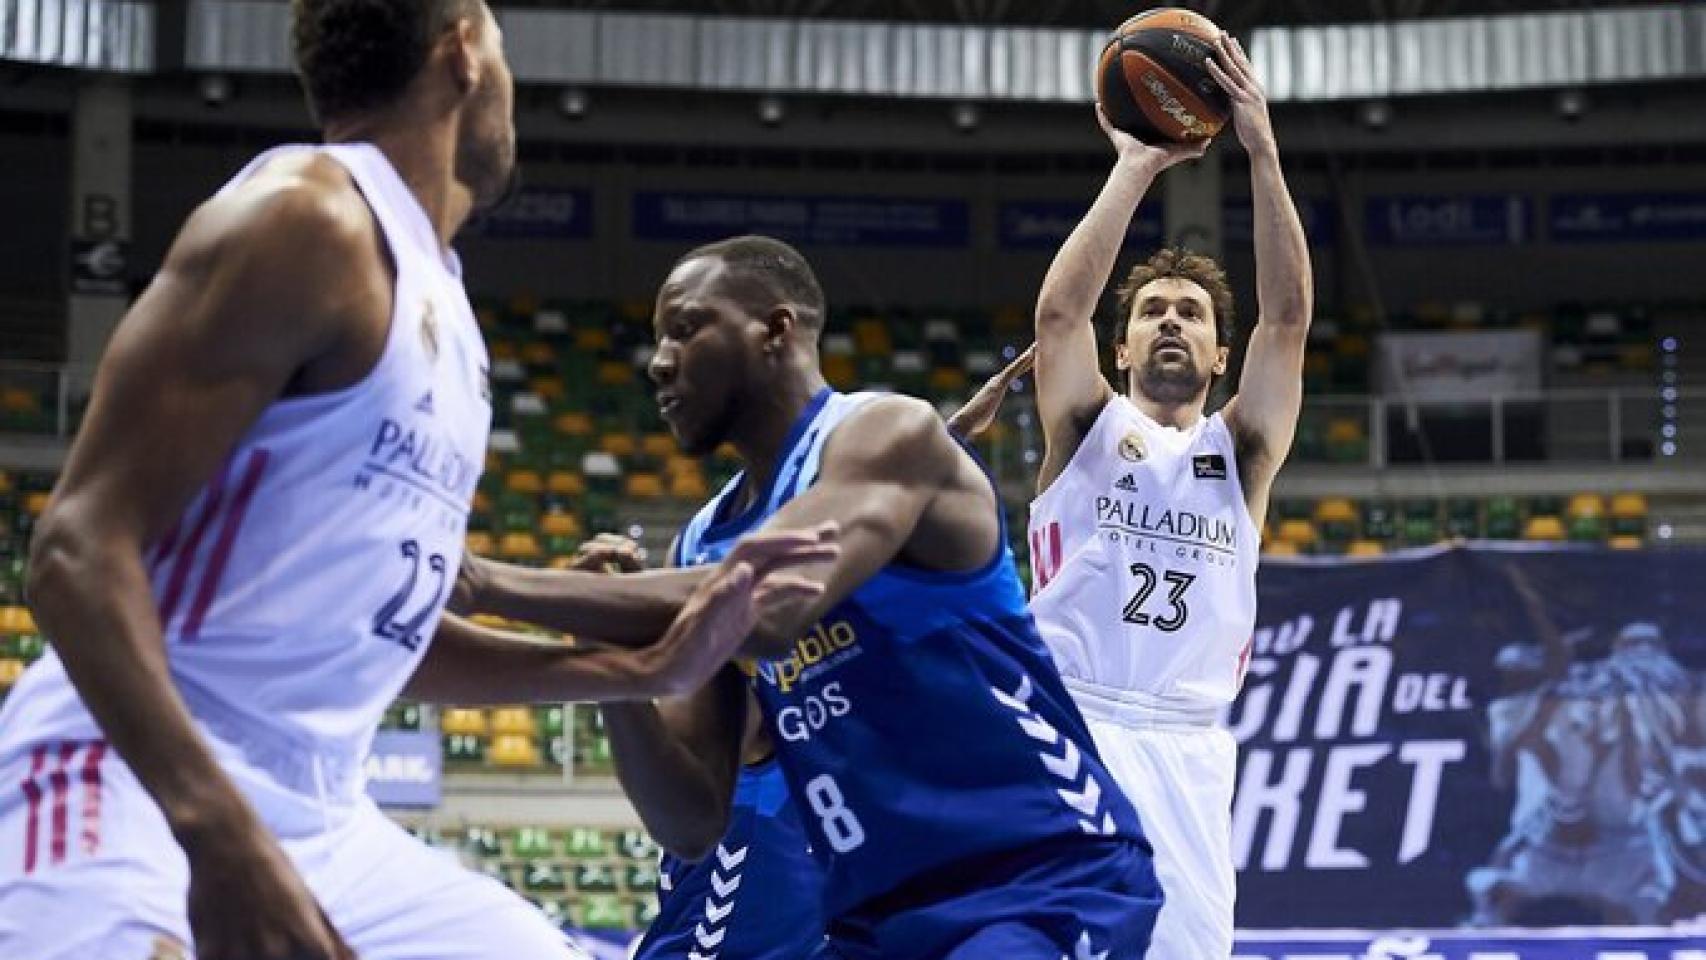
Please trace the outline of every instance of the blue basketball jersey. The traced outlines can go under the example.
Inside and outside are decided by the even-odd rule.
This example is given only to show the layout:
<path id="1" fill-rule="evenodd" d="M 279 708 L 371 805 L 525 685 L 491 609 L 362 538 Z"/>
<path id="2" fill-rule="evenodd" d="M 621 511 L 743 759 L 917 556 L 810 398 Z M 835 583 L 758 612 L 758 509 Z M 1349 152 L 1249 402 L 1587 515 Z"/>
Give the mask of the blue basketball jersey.
<path id="1" fill-rule="evenodd" d="M 966 573 L 939 573 L 891 563 L 867 581 L 796 641 L 790 656 L 751 665 L 752 684 L 812 844 L 828 858 L 827 911 L 831 919 L 923 875 L 974 859 L 983 863 L 1062 839 L 1146 846 L 1135 814 L 1108 774 L 1030 618 L 1003 525 L 1000 546 L 986 565 Z M 825 391 L 815 397 L 793 428 L 774 480 L 740 516 L 728 516 L 745 476 L 739 474 L 691 520 L 681 537 L 677 554 L 690 563 L 713 562 L 816 480 L 825 444 L 837 425 L 878 395 Z"/>
<path id="2" fill-rule="evenodd" d="M 659 912 L 638 948 L 634 960 L 807 960 L 822 948 L 825 923 L 822 910 L 823 867 L 812 858 L 805 831 L 776 760 L 743 768 L 738 780 L 728 830 L 712 854 L 696 864 L 665 854 L 660 869 Z"/>

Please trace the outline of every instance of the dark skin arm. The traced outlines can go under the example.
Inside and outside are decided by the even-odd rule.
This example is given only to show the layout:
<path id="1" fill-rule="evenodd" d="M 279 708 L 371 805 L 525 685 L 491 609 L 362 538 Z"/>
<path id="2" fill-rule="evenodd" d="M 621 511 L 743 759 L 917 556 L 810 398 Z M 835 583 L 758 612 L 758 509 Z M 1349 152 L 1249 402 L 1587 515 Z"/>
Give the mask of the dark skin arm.
<path id="1" fill-rule="evenodd" d="M 945 422 L 951 434 L 974 440 L 992 425 L 1013 382 L 1030 371 L 1034 361 L 1035 347 L 1034 342 L 993 376 L 957 411 Z"/>
<path id="2" fill-rule="evenodd" d="M 341 168 L 331 161 L 287 158 L 197 210 L 174 243 L 159 274 L 119 326 L 97 374 L 92 403 L 32 544 L 28 596 L 73 683 L 109 741 L 157 803 L 190 862 L 189 918 L 201 958 L 347 957 L 347 953 L 278 846 L 214 759 L 173 686 L 143 554 L 209 479 L 266 407 L 289 390 L 327 390 L 358 380 L 379 356 L 390 311 L 390 273 L 369 213 Z"/>

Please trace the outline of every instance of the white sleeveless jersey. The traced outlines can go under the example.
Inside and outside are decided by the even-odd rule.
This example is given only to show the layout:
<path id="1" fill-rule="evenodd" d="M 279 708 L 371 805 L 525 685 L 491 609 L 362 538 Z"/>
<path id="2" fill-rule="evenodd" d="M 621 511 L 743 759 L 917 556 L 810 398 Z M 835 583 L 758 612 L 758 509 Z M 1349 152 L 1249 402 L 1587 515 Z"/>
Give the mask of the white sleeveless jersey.
<path id="1" fill-rule="evenodd" d="M 1237 693 L 1255 622 L 1259 530 L 1251 519 L 1237 473 L 1234 441 L 1224 420 L 1218 413 L 1185 430 L 1159 425 L 1120 394 L 1108 401 L 1061 475 L 1032 504 L 1029 534 L 1033 581 L 1031 611 L 1065 678 L 1127 693 L 1162 712 L 1176 710 L 1200 715 L 1230 703 Z"/>
<path id="2" fill-rule="evenodd" d="M 249 755 L 363 757 L 386 707 L 397 696 L 422 657 L 457 575 L 471 501 L 482 467 L 491 419 L 485 348 L 460 279 L 460 264 L 442 249 L 425 213 L 383 154 L 370 145 L 286 146 L 258 156 L 226 190 L 281 153 L 317 149 L 347 167 L 383 231 L 396 271 L 393 312 L 383 354 L 357 384 L 332 393 L 282 399 L 267 408 L 183 514 L 145 554 L 174 681 L 197 720 L 226 741 L 262 747 Z M 25 673 L 0 714 L 0 754 L 22 743 L 98 737 L 98 732 L 52 652 Z"/>

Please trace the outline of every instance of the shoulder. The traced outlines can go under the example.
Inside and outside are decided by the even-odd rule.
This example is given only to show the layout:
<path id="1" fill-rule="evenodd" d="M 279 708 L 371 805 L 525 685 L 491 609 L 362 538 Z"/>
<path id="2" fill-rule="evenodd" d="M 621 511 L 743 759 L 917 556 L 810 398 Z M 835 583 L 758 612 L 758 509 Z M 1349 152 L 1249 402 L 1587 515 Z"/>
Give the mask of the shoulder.
<path id="1" fill-rule="evenodd" d="M 884 471 L 914 471 L 963 453 L 935 408 L 923 400 L 901 395 L 884 395 L 868 401 L 839 425 L 825 446 L 824 457 L 826 464 L 857 464 Z"/>
<path id="2" fill-rule="evenodd" d="M 306 279 L 335 280 L 364 265 L 378 238 L 377 226 L 358 188 L 340 163 L 319 153 L 283 156 L 266 164 L 249 178 L 202 203 L 191 216 L 170 255 L 179 265 L 220 266 L 239 270 L 251 267 L 267 267 L 272 273 L 288 273 L 296 284 Z M 288 263 L 288 271 L 269 269 Z"/>

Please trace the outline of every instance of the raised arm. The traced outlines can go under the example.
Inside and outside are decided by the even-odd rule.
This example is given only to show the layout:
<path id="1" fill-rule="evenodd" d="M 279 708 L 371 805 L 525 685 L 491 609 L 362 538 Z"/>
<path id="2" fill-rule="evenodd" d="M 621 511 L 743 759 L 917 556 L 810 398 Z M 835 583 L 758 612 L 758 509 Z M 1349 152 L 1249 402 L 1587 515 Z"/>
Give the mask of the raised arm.
<path id="1" fill-rule="evenodd" d="M 30 602 L 85 704 L 112 745 L 157 804 L 191 864 L 189 915 L 201 957 L 334 957 L 343 949 L 273 839 L 212 756 L 173 685 L 143 552 L 179 516 L 258 416 L 292 384 L 356 379 L 380 354 L 389 307 L 389 280 L 369 214 L 336 164 L 285 173 L 266 173 L 200 207 L 180 233 L 158 275 L 118 327 L 97 373 L 92 402 L 32 544 L 27 591 Z"/>
<path id="2" fill-rule="evenodd" d="M 1216 56 L 1207 61 L 1208 69 L 1231 97 L 1236 131 L 1248 154 L 1251 168 L 1258 309 L 1258 320 L 1250 338 L 1236 397 L 1228 405 L 1224 414 L 1239 441 L 1241 480 L 1254 517 L 1264 516 L 1272 481 L 1290 450 L 1302 404 L 1302 380 L 1305 349 L 1313 307 L 1313 281 L 1306 237 L 1285 181 L 1265 96 L 1252 66 L 1235 37 L 1221 35 Z"/>
<path id="3" fill-rule="evenodd" d="M 1036 382 L 1038 413 L 1045 436 L 1045 454 L 1038 478 L 1038 491 L 1046 489 L 1066 466 L 1113 391 L 1101 373 L 1097 338 L 1093 321 L 1096 307 L 1112 274 L 1133 215 L 1154 180 L 1164 169 L 1182 160 L 1201 156 L 1207 143 L 1152 147 L 1113 127 L 1098 106 L 1096 118 L 1118 152 L 1114 167 L 1085 217 L 1071 233 L 1052 262 L 1041 286 L 1035 316 Z"/>

